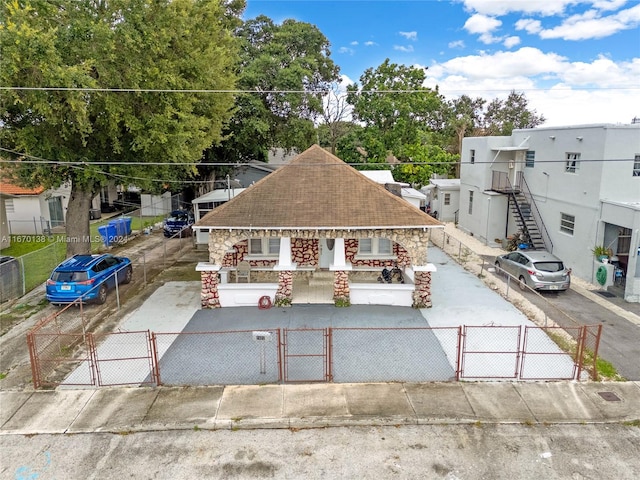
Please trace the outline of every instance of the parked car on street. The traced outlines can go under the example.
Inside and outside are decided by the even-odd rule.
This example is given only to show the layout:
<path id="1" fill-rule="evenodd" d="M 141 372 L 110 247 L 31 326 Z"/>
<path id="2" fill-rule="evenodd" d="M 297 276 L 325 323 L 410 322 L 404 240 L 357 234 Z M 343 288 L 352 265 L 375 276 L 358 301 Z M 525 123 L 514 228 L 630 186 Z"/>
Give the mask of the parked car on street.
<path id="1" fill-rule="evenodd" d="M 498 256 L 495 261 L 495 265 L 499 268 L 518 279 L 520 288 L 524 290 L 528 286 L 533 289 L 538 290 L 545 290 L 562 291 L 567 290 L 570 286 L 570 276 L 571 270 L 566 267 L 561 259 L 545 251 L 527 250 L 519 250 L 510 253 Z"/>
<path id="2" fill-rule="evenodd" d="M 196 222 L 193 213 L 185 210 L 174 210 L 168 218 L 164 222 L 163 229 L 165 237 L 169 238 L 177 235 L 181 237 L 186 236 L 192 236 L 192 225 Z"/>
<path id="3" fill-rule="evenodd" d="M 72 303 L 82 297 L 83 302 L 92 302 L 101 304 L 105 302 L 109 290 L 116 287 L 116 277 L 119 284 L 125 284 L 130 282 L 132 278 L 132 265 L 130 259 L 125 257 L 117 257 L 110 254 L 103 254 L 99 255 L 76 255 L 64 261 L 55 268 L 46 283 L 46 299 L 53 304 L 63 304 Z"/>

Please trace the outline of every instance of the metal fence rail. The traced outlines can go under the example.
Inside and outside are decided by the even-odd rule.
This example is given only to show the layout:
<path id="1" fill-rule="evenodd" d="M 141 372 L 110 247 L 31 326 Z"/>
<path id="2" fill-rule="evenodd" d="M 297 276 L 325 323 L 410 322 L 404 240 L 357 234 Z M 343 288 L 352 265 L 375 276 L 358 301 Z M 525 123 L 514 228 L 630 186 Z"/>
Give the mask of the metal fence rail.
<path id="1" fill-rule="evenodd" d="M 553 331 L 573 342 L 573 337 L 559 327 L 502 326 L 463 326 L 459 327 L 278 329 L 205 332 L 155 333 L 151 332 L 73 333 L 41 329 L 28 332 L 34 388 L 62 385 L 215 385 L 314 382 L 354 383 L 371 382 L 410 382 L 507 379 L 516 380 L 585 380 L 596 371 L 587 367 L 593 358 L 585 346 L 590 340 L 597 341 L 598 326 L 581 326 L 574 335 L 581 339 L 570 352 L 563 351 L 549 333 Z"/>

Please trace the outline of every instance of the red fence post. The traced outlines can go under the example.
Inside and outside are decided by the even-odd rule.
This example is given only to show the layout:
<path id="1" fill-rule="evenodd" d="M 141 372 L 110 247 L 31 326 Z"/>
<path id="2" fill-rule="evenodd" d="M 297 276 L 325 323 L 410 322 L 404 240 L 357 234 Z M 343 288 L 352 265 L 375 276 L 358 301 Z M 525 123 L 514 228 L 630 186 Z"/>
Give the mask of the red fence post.
<path id="1" fill-rule="evenodd" d="M 27 342 L 29 353 L 32 373 L 32 377 L 34 388 L 37 389 L 41 387 L 40 380 L 40 375 L 39 360 L 35 345 L 34 332 L 27 332 Z"/>

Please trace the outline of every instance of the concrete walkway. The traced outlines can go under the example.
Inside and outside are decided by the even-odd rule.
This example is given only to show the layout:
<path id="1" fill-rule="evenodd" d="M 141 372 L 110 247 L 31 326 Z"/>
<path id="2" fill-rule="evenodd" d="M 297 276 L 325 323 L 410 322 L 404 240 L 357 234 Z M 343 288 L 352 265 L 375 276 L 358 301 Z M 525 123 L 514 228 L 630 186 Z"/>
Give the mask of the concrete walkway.
<path id="1" fill-rule="evenodd" d="M 121 433 L 162 430 L 296 428 L 311 428 L 365 425 L 383 426 L 469 423 L 570 424 L 632 422 L 640 420 L 640 382 L 610 383 L 611 384 L 560 382 L 556 383 L 454 383 L 327 384 L 153 388 L 115 388 L 92 390 L 67 390 L 30 392 L 0 391 L 0 435 L 60 434 L 98 432 Z"/>

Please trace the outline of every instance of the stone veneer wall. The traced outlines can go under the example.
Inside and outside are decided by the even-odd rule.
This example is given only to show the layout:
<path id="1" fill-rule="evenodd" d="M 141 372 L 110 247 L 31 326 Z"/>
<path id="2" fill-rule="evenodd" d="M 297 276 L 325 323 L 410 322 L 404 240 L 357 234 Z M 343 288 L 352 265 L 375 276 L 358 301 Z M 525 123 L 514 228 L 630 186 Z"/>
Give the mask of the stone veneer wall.
<path id="1" fill-rule="evenodd" d="M 431 295 L 431 272 L 414 272 L 414 280 L 415 284 L 413 296 L 413 308 L 424 308 L 432 306 Z"/>
<path id="2" fill-rule="evenodd" d="M 218 265 L 223 265 L 225 254 L 237 244 L 249 238 L 288 237 L 294 239 L 316 240 L 320 238 L 343 238 L 347 239 L 362 238 L 386 238 L 400 245 L 406 251 L 407 265 L 421 266 L 426 264 L 427 258 L 427 247 L 429 235 L 429 229 L 416 228 L 414 229 L 375 229 L 353 230 L 346 229 L 326 230 L 295 230 L 235 229 L 212 230 L 209 239 L 209 258 L 211 263 Z"/>
<path id="3" fill-rule="evenodd" d="M 318 245 L 319 243 L 318 239 L 296 238 L 292 238 L 291 243 L 291 250 L 292 262 L 300 266 L 317 267 L 319 262 L 319 249 Z"/>
<path id="4" fill-rule="evenodd" d="M 210 271 L 201 271 L 201 281 L 202 285 L 201 290 L 201 304 L 202 308 L 219 308 L 220 304 L 218 290 L 218 273 Z"/>
<path id="5" fill-rule="evenodd" d="M 349 272 L 341 270 L 339 271 L 335 271 L 334 276 L 333 295 L 334 299 L 341 299 L 348 300 L 350 296 L 349 281 Z"/>
<path id="6" fill-rule="evenodd" d="M 358 239 L 345 239 L 345 255 L 346 261 L 350 263 L 355 267 L 370 267 L 379 268 L 390 267 L 394 266 L 395 260 L 367 259 L 356 259 L 358 252 Z M 411 261 L 407 252 L 401 245 L 394 243 L 393 246 L 393 251 L 394 255 L 397 259 L 398 266 L 402 268 L 403 267 L 411 265 Z"/>
<path id="7" fill-rule="evenodd" d="M 283 301 L 290 304 L 292 298 L 293 290 L 293 276 L 292 271 L 279 271 L 278 280 L 278 289 L 277 289 L 274 302 L 276 306 L 281 305 Z"/>

